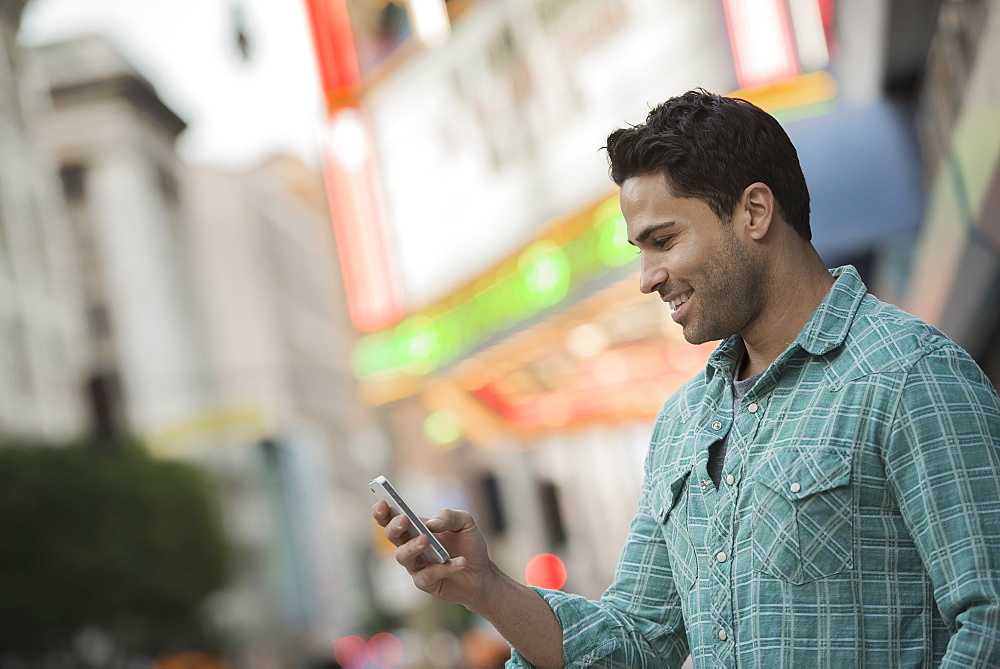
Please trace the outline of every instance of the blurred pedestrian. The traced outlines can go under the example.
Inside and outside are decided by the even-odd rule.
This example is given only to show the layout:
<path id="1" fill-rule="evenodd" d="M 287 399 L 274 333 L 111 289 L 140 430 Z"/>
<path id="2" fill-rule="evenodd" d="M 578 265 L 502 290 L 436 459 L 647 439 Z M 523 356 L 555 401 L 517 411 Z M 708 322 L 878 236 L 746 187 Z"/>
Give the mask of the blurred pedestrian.
<path id="1" fill-rule="evenodd" d="M 828 271 L 810 241 L 809 194 L 794 147 L 777 120 L 748 102 L 694 90 L 654 107 L 643 124 L 614 131 L 607 140 L 611 177 L 618 186 L 630 242 L 640 251 L 640 290 L 661 297 L 692 344 L 722 339 L 705 368 L 667 400 L 656 421 L 646 464 L 642 498 L 611 586 L 599 601 L 521 585 L 497 569 L 470 514 L 443 510 L 428 522 L 454 557 L 442 566 L 425 562 L 426 537 L 406 540 L 407 521 L 379 503 L 372 510 L 417 587 L 445 601 L 461 603 L 493 623 L 515 650 L 508 666 L 676 667 L 690 652 L 695 666 L 1000 666 L 1000 401 L 991 384 L 967 353 L 930 325 L 870 296 L 853 266 Z"/>

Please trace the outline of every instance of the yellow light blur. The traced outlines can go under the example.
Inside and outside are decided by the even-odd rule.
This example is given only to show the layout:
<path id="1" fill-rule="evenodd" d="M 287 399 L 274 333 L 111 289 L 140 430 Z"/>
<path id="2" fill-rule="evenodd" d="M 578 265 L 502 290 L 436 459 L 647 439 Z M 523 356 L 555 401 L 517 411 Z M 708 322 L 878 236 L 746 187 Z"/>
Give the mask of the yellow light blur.
<path id="1" fill-rule="evenodd" d="M 791 108 L 830 101 L 836 96 L 837 86 L 832 76 L 827 71 L 820 71 L 799 76 L 776 83 L 740 89 L 731 93 L 733 97 L 742 98 L 771 113 Z"/>
<path id="2" fill-rule="evenodd" d="M 567 349 L 578 358 L 588 358 L 596 356 L 607 348 L 609 342 L 608 335 L 602 327 L 594 323 L 585 323 L 573 328 L 569 333 L 566 344 Z"/>

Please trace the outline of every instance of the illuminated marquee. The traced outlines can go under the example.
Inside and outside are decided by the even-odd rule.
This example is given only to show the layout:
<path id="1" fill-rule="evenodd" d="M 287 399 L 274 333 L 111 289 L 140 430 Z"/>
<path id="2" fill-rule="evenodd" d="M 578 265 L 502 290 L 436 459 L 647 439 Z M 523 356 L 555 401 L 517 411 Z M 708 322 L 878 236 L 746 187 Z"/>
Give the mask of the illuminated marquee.
<path id="1" fill-rule="evenodd" d="M 612 196 L 581 215 L 565 222 L 469 285 L 425 310 L 405 319 L 393 329 L 364 337 L 355 348 L 352 361 L 355 374 L 360 380 L 385 374 L 425 375 L 454 360 L 497 333 L 527 320 L 539 312 L 564 300 L 575 285 L 636 260 L 635 250 L 628 244 L 624 219 L 618 207 L 617 196 Z"/>

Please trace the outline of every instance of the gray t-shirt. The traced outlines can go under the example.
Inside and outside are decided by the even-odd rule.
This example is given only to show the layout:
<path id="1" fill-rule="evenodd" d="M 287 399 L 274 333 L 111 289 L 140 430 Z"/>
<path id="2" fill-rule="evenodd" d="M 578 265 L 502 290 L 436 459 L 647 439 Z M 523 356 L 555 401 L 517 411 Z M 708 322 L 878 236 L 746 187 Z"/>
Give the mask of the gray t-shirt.
<path id="1" fill-rule="evenodd" d="M 728 442 L 728 432 L 724 437 L 710 446 L 709 451 L 709 459 L 707 465 L 708 472 L 717 490 L 720 485 Z M 734 406 L 734 414 L 742 398 L 743 398 L 763 373 L 762 371 L 744 380 L 734 379 L 733 384 Z"/>

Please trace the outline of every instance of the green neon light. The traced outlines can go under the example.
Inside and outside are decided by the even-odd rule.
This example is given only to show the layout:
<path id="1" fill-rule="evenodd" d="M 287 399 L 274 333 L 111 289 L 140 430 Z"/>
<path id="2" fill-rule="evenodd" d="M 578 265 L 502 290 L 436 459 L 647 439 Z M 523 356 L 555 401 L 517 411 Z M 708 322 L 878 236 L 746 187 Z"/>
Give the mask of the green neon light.
<path id="1" fill-rule="evenodd" d="M 427 438 L 430 442 L 440 446 L 448 445 L 460 438 L 462 433 L 460 428 L 450 416 L 442 412 L 436 412 L 429 415 L 425 420 L 423 425 L 424 433 Z"/>
<path id="2" fill-rule="evenodd" d="M 444 301 L 406 319 L 393 329 L 367 336 L 360 340 L 352 355 L 352 366 L 358 379 L 389 373 L 398 373 L 421 376 L 456 359 L 491 335 L 525 320 L 539 312 L 564 300 L 573 286 L 636 260 L 636 254 L 627 241 L 624 219 L 618 207 L 617 197 L 612 197 L 595 209 L 591 227 L 562 245 L 548 238 L 535 242 L 491 273 L 477 280 L 469 291 L 464 291 L 459 297 Z"/>
<path id="3" fill-rule="evenodd" d="M 570 286 L 572 270 L 569 260 L 561 247 L 547 239 L 530 245 L 519 257 L 518 264 L 524 288 L 524 292 L 520 299 L 538 308 L 542 308 L 556 304 L 565 298 Z"/>

